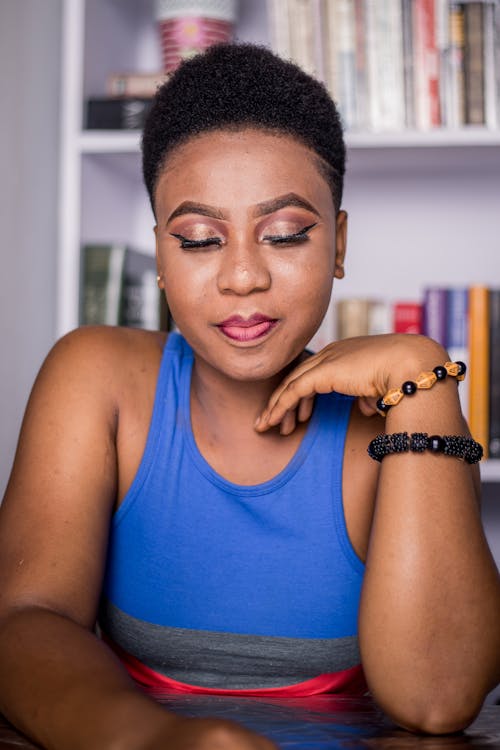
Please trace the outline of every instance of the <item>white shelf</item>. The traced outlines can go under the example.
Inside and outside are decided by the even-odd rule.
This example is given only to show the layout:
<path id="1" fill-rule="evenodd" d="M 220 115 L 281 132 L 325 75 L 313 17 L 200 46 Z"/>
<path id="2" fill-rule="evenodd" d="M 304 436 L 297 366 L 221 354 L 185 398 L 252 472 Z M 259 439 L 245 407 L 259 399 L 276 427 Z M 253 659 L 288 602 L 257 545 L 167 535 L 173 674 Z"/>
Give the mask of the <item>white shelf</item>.
<path id="1" fill-rule="evenodd" d="M 480 467 L 481 479 L 484 482 L 500 482 L 500 459 L 489 459 L 480 463 Z"/>
<path id="2" fill-rule="evenodd" d="M 500 147 L 500 131 L 494 131 L 483 128 L 464 128 L 459 130 L 437 129 L 430 131 L 384 132 L 376 133 L 347 133 L 346 140 L 349 149 L 387 149 L 391 148 L 404 149 L 471 147 Z M 88 130 L 79 133 L 78 144 L 81 153 L 137 153 L 140 148 L 140 131 L 122 131 Z"/>
<path id="3" fill-rule="evenodd" d="M 78 146 L 82 154 L 115 153 L 138 153 L 140 148 L 141 131 L 124 131 L 88 130 L 81 132 L 78 138 Z"/>
<path id="4" fill-rule="evenodd" d="M 427 131 L 421 131 L 411 130 L 399 132 L 391 132 L 347 133 L 346 139 L 348 147 L 357 149 L 370 148 L 435 148 L 493 146 L 500 146 L 500 130 L 489 130 L 483 127 L 466 127 L 458 129 L 437 128 Z"/>

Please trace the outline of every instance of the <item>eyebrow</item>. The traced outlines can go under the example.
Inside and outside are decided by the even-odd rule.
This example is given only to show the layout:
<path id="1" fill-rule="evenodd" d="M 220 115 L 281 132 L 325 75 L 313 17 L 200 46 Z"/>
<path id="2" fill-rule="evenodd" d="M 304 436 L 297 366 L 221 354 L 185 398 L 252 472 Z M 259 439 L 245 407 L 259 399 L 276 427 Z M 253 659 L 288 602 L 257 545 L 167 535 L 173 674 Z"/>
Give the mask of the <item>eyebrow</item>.
<path id="1" fill-rule="evenodd" d="M 294 193 L 289 193 L 259 204 L 255 208 L 253 212 L 253 217 L 258 217 L 266 215 L 288 206 L 294 206 L 305 209 L 319 216 L 319 213 L 309 201 Z"/>
<path id="2" fill-rule="evenodd" d="M 259 217 L 270 214 L 287 206 L 295 206 L 310 211 L 319 217 L 319 213 L 309 201 L 294 193 L 289 193 L 270 200 L 257 204 L 252 213 L 253 217 Z M 221 220 L 227 220 L 227 214 L 222 209 L 196 202 L 188 201 L 184 201 L 171 213 L 167 220 L 167 224 L 175 218 L 182 215 L 191 214 L 198 214 Z"/>
<path id="3" fill-rule="evenodd" d="M 185 201 L 178 206 L 170 215 L 167 221 L 167 224 L 175 218 L 182 215 L 189 214 L 199 214 L 218 219 L 224 220 L 226 217 L 223 211 L 214 207 L 204 204 L 189 201 Z"/>

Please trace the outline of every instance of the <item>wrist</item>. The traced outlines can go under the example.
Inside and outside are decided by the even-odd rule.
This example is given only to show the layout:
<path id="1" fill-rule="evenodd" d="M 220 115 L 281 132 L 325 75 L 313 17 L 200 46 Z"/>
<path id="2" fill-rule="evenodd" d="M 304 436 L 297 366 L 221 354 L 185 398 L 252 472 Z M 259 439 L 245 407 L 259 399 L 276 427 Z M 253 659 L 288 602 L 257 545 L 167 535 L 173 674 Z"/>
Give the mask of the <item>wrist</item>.
<path id="1" fill-rule="evenodd" d="M 389 410 L 385 418 L 385 431 L 389 433 L 402 431 L 413 432 L 426 432 L 430 434 L 468 434 L 468 429 L 461 411 L 459 396 L 458 383 L 453 379 L 449 378 L 445 381 L 437 382 L 433 388 L 428 390 L 417 390 L 413 395 L 403 398 L 401 402 Z"/>
<path id="2" fill-rule="evenodd" d="M 449 356 L 445 348 L 435 341 L 423 335 L 407 334 L 397 334 L 394 339 L 397 346 L 394 356 L 388 359 L 385 377 L 385 389 L 384 393 L 393 388 L 398 388 L 407 380 L 413 381 L 422 371 L 431 371 L 437 366 L 449 360 Z"/>

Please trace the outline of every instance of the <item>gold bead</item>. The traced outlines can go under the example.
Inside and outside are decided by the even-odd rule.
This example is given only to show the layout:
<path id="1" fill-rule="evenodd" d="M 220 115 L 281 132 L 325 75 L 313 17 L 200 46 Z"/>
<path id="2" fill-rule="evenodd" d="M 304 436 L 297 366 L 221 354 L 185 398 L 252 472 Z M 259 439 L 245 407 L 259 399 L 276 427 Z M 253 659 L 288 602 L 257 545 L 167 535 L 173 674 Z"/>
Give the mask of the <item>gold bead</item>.
<path id="1" fill-rule="evenodd" d="M 425 371 L 421 373 L 416 379 L 417 389 L 430 389 L 436 382 L 437 378 L 434 372 L 430 371 Z"/>
<path id="2" fill-rule="evenodd" d="M 445 361 L 444 366 L 449 376 L 454 376 L 454 377 L 458 376 L 459 370 L 460 368 L 458 364 L 454 362 L 446 362 Z"/>
<path id="3" fill-rule="evenodd" d="M 396 405 L 400 402 L 403 397 L 403 391 L 399 388 L 395 388 L 390 390 L 384 395 L 383 399 L 384 403 L 388 406 L 392 406 Z"/>

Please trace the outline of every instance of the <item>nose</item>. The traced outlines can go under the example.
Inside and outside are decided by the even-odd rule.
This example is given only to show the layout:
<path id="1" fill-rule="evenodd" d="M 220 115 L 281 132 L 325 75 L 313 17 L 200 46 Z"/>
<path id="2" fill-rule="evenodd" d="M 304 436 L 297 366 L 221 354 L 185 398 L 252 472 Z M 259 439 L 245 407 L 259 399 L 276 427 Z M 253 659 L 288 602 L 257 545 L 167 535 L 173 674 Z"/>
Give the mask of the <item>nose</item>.
<path id="1" fill-rule="evenodd" d="M 220 263 L 217 276 L 217 283 L 219 291 L 224 294 L 234 294 L 240 296 L 245 296 L 257 291 L 264 291 L 270 288 L 271 282 L 271 274 L 260 246 L 243 239 L 240 243 L 233 242 L 226 245 L 220 255 Z"/>

